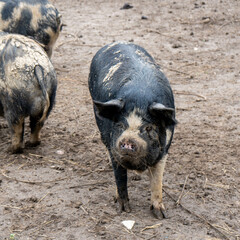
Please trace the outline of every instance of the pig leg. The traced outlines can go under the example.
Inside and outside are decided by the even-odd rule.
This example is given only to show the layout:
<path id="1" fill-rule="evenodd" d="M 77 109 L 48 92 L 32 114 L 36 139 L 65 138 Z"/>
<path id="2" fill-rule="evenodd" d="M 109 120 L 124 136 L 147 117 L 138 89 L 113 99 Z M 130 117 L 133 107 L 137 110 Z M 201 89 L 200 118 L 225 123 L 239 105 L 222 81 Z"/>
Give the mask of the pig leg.
<path id="1" fill-rule="evenodd" d="M 32 147 L 39 145 L 41 141 L 40 138 L 40 130 L 41 130 L 43 126 L 43 122 L 39 122 L 39 118 L 30 117 L 30 126 L 31 130 L 30 141 L 31 146 L 34 146 Z"/>
<path id="2" fill-rule="evenodd" d="M 166 155 L 153 167 L 149 168 L 150 177 L 151 187 L 151 209 L 153 213 L 158 219 L 165 218 L 166 218 L 165 208 L 162 201 L 162 182 L 165 165 L 167 159 L 167 155 Z"/>
<path id="3" fill-rule="evenodd" d="M 24 118 L 22 118 L 15 124 L 11 124 L 10 127 L 12 134 L 12 145 L 8 150 L 13 153 L 22 153 L 23 151 L 23 145 L 24 127 Z"/>
<path id="4" fill-rule="evenodd" d="M 128 195 L 127 184 L 127 169 L 123 168 L 122 166 L 118 164 L 112 159 L 112 164 L 114 172 L 116 184 L 117 186 L 117 191 L 116 201 L 119 204 L 118 211 L 120 214 L 122 211 L 131 212 Z"/>
<path id="5" fill-rule="evenodd" d="M 39 121 L 41 117 L 40 115 L 40 117 L 36 117 L 30 116 L 30 126 L 31 130 L 30 141 L 29 141 L 26 143 L 27 147 L 33 147 L 37 146 L 41 143 L 40 136 L 40 130 L 41 130 L 43 126 L 43 122 L 39 122 Z"/>

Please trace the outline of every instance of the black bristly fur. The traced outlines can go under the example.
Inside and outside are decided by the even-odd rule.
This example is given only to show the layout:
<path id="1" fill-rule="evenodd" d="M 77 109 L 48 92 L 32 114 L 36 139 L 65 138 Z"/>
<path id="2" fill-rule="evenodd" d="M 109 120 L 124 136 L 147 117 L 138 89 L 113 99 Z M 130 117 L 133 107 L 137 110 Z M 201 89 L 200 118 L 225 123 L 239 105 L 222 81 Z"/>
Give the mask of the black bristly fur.
<path id="1" fill-rule="evenodd" d="M 167 152 L 170 146 L 176 122 L 175 115 L 174 97 L 169 83 L 167 79 L 153 59 L 143 48 L 134 44 L 122 42 L 124 43 L 114 43 L 107 45 L 98 51 L 94 57 L 91 64 L 89 78 L 89 89 L 94 105 L 94 111 L 97 124 L 101 134 L 101 138 L 108 150 L 111 158 L 117 186 L 118 190 L 119 202 L 124 203 L 128 202 L 127 180 L 127 169 L 144 170 L 158 163 Z M 142 125 L 139 130 L 139 138 L 143 139 L 147 144 L 147 151 L 143 158 L 138 156 L 139 160 L 136 164 L 128 155 L 127 158 L 131 160 L 124 162 L 117 152 L 118 150 L 116 144 L 118 139 L 129 127 L 125 119 L 132 113 L 133 113 L 142 120 Z M 104 107 L 106 103 L 113 101 L 119 100 L 120 98 L 122 102 L 122 107 L 115 105 Z M 169 142 L 167 142 L 167 130 L 171 133 Z"/>

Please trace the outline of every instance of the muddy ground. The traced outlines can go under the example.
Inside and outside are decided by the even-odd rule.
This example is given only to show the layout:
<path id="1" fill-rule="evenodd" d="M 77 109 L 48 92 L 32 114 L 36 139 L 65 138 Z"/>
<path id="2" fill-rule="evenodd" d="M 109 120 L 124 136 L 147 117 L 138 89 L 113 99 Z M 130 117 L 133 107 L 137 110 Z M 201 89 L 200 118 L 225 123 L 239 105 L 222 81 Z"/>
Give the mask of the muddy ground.
<path id="1" fill-rule="evenodd" d="M 239 125 L 240 109 L 240 4 L 239 0 L 179 0 L 133 0 L 129 2 L 134 8 L 126 10 L 120 10 L 125 1 L 69 0 L 55 0 L 53 2 L 61 12 L 63 21 L 66 25 L 57 41 L 52 59 L 59 79 L 56 105 L 42 131 L 42 144 L 34 149 L 28 149 L 21 155 L 9 155 L 6 150 L 10 143 L 10 134 L 5 121 L 1 118 L 0 141 L 0 239 L 36 240 L 122 239 L 202 239 L 240 239 L 240 129 Z M 93 56 L 102 45 L 118 40 L 124 40 L 136 43 L 146 48 L 161 66 L 171 83 L 175 96 L 178 123 L 166 167 L 164 178 L 164 200 L 168 215 L 168 219 L 158 220 L 150 214 L 150 196 L 148 176 L 144 174 L 137 178 L 134 172 L 129 173 L 129 191 L 132 210 L 130 214 L 117 214 L 113 197 L 115 193 L 115 184 L 107 153 L 100 139 L 93 115 L 92 106 L 87 84 L 90 63 Z M 122 226 L 122 220 L 134 220 L 135 224 L 131 231 Z M 29 131 L 28 127 L 24 138 L 28 139 Z"/>

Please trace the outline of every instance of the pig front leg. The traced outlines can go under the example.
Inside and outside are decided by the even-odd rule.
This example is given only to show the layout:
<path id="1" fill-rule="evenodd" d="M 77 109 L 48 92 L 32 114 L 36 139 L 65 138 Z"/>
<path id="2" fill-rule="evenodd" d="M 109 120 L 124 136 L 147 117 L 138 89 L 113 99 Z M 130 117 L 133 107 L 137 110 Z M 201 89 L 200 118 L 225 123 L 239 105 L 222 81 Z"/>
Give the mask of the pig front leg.
<path id="1" fill-rule="evenodd" d="M 151 209 L 155 217 L 159 219 L 166 218 L 165 208 L 163 203 L 162 200 L 162 184 L 163 174 L 167 158 L 167 155 L 166 155 L 153 167 L 149 168 L 150 179 L 151 185 Z"/>
<path id="2" fill-rule="evenodd" d="M 118 202 L 118 212 L 120 213 L 123 211 L 127 212 L 131 212 L 131 208 L 130 208 L 128 195 L 127 184 L 127 169 L 124 168 L 120 165 L 116 163 L 112 157 L 112 164 L 114 172 L 115 178 L 116 183 L 117 187 L 116 202 Z"/>

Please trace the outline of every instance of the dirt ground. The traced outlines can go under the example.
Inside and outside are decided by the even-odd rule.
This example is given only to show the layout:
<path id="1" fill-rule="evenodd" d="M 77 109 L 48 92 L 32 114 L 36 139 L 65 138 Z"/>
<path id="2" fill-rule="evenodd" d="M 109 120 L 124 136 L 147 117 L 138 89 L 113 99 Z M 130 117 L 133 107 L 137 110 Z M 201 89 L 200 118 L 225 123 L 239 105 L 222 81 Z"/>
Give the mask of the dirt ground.
<path id="1" fill-rule="evenodd" d="M 0 142 L 0 240 L 48 240 L 52 239 L 65 240 L 98 239 L 158 239 L 162 240 L 183 239 L 211 240 L 224 239 L 240 239 L 240 129 L 239 125 L 240 111 L 240 0 L 180 0 L 132 0 L 128 2 L 134 7 L 126 10 L 119 10 L 126 2 L 118 0 L 99 1 L 95 0 L 54 0 L 53 2 L 61 13 L 65 26 L 56 44 L 52 59 L 59 81 L 55 108 L 46 123 L 42 131 L 42 142 L 39 147 L 25 150 L 21 155 L 9 155 L 6 150 L 10 143 L 10 134 L 5 121 L 1 118 Z M 97 50 L 106 44 L 118 40 L 125 40 L 141 45 L 156 59 L 169 79 L 175 95 L 178 123 L 174 137 L 164 175 L 164 201 L 169 218 L 162 220 L 155 219 L 149 210 L 150 204 L 149 180 L 147 174 L 143 174 L 139 179 L 134 172 L 129 172 L 129 191 L 132 213 L 118 215 L 114 201 L 115 185 L 113 174 L 107 153 L 100 139 L 93 115 L 92 106 L 87 84 L 90 62 Z M 121 222 L 125 220 L 135 220 L 132 230 L 127 230 Z M 29 137 L 29 130 L 26 126 L 25 140 Z"/>

